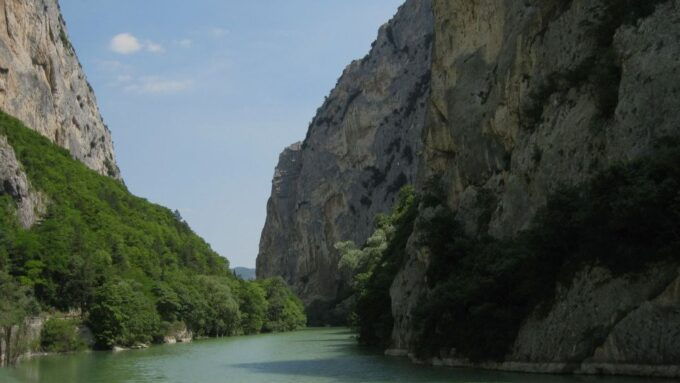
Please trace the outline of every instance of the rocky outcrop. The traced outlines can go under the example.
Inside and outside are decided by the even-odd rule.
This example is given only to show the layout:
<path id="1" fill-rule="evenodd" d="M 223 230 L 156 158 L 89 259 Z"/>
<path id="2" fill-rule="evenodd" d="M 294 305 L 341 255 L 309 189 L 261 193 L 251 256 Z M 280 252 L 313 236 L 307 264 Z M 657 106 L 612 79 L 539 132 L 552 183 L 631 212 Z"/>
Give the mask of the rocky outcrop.
<path id="1" fill-rule="evenodd" d="M 169 331 L 163 338 L 163 343 L 167 344 L 186 343 L 192 342 L 194 336 L 192 331 L 188 329 L 184 323 L 179 326 L 177 326 Z"/>
<path id="2" fill-rule="evenodd" d="M 289 246 L 294 242 L 293 236 L 295 224 L 294 220 L 297 204 L 297 182 L 302 168 L 301 155 L 301 143 L 297 142 L 285 149 L 280 155 L 272 183 L 272 193 L 267 205 L 267 216 L 265 226 L 260 243 L 260 255 L 257 259 L 256 273 L 261 277 L 266 277 L 277 274 L 290 282 L 296 274 L 295 265 L 295 260 L 297 256 Z"/>
<path id="3" fill-rule="evenodd" d="M 86 79 L 75 52 L 69 41 L 66 27 L 56 0 L 0 0 L 0 109 L 22 120 L 25 124 L 71 152 L 72 156 L 98 172 L 119 179 L 120 173 L 115 160 L 111 135 L 100 114 L 93 91 Z"/>
<path id="4" fill-rule="evenodd" d="M 362 243 L 370 232 L 372 216 L 390 208 L 400 170 L 407 181 L 421 187 L 434 176 L 442 182 L 447 203 L 470 235 L 488 234 L 497 238 L 509 238 L 528 227 L 551 193 L 561 186 L 582 184 L 603 168 L 645 155 L 663 137 L 680 136 L 680 8 L 676 1 L 549 0 L 501 1 L 434 0 L 430 2 L 407 1 L 393 21 L 382 29 L 376 44 L 368 57 L 350 66 L 315 119 L 304 143 L 295 154 L 298 162 L 279 181 L 288 185 L 274 190 L 258 259 L 259 276 L 284 275 L 309 302 L 318 297 L 333 298 L 340 286 L 332 244 L 339 239 Z M 678 358 L 678 263 L 651 266 L 634 275 L 615 275 L 594 265 L 585 265 L 571 281 L 558 282 L 556 303 L 548 313 L 534 313 L 523 324 L 511 352 L 502 363 L 477 364 L 482 367 L 526 371 L 635 374 L 679 377 Z M 408 355 L 413 349 L 413 325 L 411 313 L 421 296 L 428 293 L 425 274 L 429 263 L 428 249 L 421 247 L 419 223 L 434 212 L 423 209 L 407 248 L 408 256 L 390 288 L 394 325 L 390 355 Z M 407 122 L 371 123 L 374 111 L 400 110 L 405 105 L 417 106 Z M 366 97 L 379 81 L 400 86 L 401 93 L 387 86 L 389 97 Z M 447 349 L 436 362 L 453 365 L 472 365 Z M 391 143 L 413 155 L 412 162 L 392 155 Z M 389 47 L 391 42 L 409 42 L 401 55 Z M 403 103 L 399 94 L 417 94 L 416 104 Z M 434 45 L 415 54 L 414 41 Z M 386 75 L 375 62 L 399 69 Z M 404 40 L 402 36 L 422 36 Z"/>
<path id="5" fill-rule="evenodd" d="M 399 189 L 406 184 L 415 182 L 422 145 L 421 135 L 424 124 L 426 102 L 429 92 L 433 24 L 431 0 L 408 0 L 389 23 L 382 27 L 370 53 L 364 58 L 354 62 L 347 68 L 311 123 L 305 141 L 283 151 L 274 179 L 266 223 L 262 235 L 257 263 L 257 274 L 260 278 L 279 275 L 289 282 L 308 304 L 316 300 L 334 300 L 343 284 L 337 273 L 338 256 L 334 246 L 337 241 L 351 239 L 361 244 L 372 232 L 375 215 L 389 210 Z"/>
<path id="6" fill-rule="evenodd" d="M 8 360 L 12 363 L 24 358 L 29 358 L 39 352 L 40 336 L 47 318 L 41 317 L 27 317 L 21 325 L 15 325 L 10 328 L 11 333 L 8 338 L 6 332 L 7 328 L 0 328 L 0 366 L 6 365 Z M 10 357 L 6 358 L 9 351 Z"/>
<path id="7" fill-rule="evenodd" d="M 43 194 L 33 188 L 30 183 L 26 175 L 17 159 L 14 151 L 7 141 L 6 137 L 0 136 L 0 195 L 6 194 L 11 196 L 16 204 L 17 218 L 21 226 L 27 229 L 34 225 L 45 212 L 47 203 L 46 198 Z"/>

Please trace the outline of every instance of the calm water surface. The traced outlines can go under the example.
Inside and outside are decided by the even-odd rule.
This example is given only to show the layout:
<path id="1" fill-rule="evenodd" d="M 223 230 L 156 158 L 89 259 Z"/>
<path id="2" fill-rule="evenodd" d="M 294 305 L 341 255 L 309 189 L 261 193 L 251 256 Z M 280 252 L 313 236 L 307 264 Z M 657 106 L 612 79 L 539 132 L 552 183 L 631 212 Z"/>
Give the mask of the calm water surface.
<path id="1" fill-rule="evenodd" d="M 357 347 L 350 332 L 344 329 L 312 329 L 291 333 L 237 337 L 214 340 L 198 341 L 194 343 L 158 346 L 143 350 L 114 353 L 106 352 L 96 352 L 44 357 L 25 362 L 13 369 L 0 369 L 0 382 L 17 383 L 30 382 L 61 383 L 76 382 L 97 383 L 142 382 L 212 383 L 265 382 L 269 383 L 288 382 L 302 383 L 311 382 L 395 382 L 526 383 L 566 383 L 585 382 L 608 383 L 650 383 L 649 379 L 570 377 L 554 376 L 513 374 L 420 366 L 414 365 L 403 359 L 385 357 Z"/>

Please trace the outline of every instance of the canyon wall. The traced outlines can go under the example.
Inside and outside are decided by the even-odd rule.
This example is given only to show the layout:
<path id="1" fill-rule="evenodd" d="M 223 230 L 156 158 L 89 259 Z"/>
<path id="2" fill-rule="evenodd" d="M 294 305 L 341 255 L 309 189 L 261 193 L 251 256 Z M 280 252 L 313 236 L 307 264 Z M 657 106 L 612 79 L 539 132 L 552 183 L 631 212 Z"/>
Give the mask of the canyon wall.
<path id="1" fill-rule="evenodd" d="M 363 243 L 372 230 L 372 217 L 389 209 L 400 186 L 411 183 L 421 190 L 429 179 L 438 178 L 444 187 L 446 202 L 469 235 L 509 239 L 530 226 L 535 215 L 559 187 L 582 184 L 604 169 L 649 154 L 658 141 L 680 135 L 680 4 L 674 0 L 641 2 L 604 0 L 477 0 L 407 1 L 392 21 L 383 27 L 370 55 L 349 67 L 313 121 L 305 141 L 286 150 L 277 169 L 258 259 L 258 276 L 283 275 L 308 302 L 338 298 L 343 285 L 333 244 L 343 239 Z M 680 262 L 653 263 L 633 275 L 618 276 L 595 264 L 583 265 L 571 281 L 556 281 L 556 302 L 549 313 L 533 314 L 524 321 L 511 352 L 499 363 L 474 363 L 448 349 L 433 363 L 540 372 L 572 372 L 678 376 L 680 297 L 677 292 Z M 390 286 L 394 322 L 389 354 L 414 356 L 414 310 L 427 292 L 426 273 L 430 260 L 418 225 L 430 214 L 424 208 L 407 247 L 408 258 Z"/>
<path id="2" fill-rule="evenodd" d="M 66 25 L 61 15 L 57 0 L 0 0 L 0 109 L 21 120 L 30 128 L 37 131 L 71 153 L 73 157 L 99 173 L 120 179 L 120 173 L 115 160 L 111 134 L 101 117 L 94 93 L 88 82 L 68 37 Z"/>
<path id="3" fill-rule="evenodd" d="M 342 240 L 364 241 L 372 231 L 375 214 L 389 211 L 401 186 L 415 182 L 423 145 L 421 139 L 425 118 L 426 102 L 429 95 L 433 23 L 431 0 L 412 0 L 406 2 L 392 20 L 381 28 L 377 40 L 366 57 L 349 65 L 311 123 L 307 136 L 303 142 L 292 145 L 283 152 L 276 170 L 257 262 L 257 276 L 263 278 L 279 275 L 292 285 L 305 302 L 330 301 L 336 298 L 344 283 L 337 272 L 338 255 L 333 244 Z"/>

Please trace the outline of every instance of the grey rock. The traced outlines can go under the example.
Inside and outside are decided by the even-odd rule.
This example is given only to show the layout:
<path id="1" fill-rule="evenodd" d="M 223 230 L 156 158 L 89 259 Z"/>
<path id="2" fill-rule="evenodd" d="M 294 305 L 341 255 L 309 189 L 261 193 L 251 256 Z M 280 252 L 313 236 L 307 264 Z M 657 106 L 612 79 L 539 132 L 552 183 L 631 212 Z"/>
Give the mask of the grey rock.
<path id="1" fill-rule="evenodd" d="M 536 313 L 524 323 L 517 338 L 513 352 L 507 359 L 508 361 L 541 363 L 552 362 L 565 362 L 580 363 L 593 358 L 599 362 L 624 362 L 649 363 L 641 354 L 629 359 L 623 356 L 627 351 L 645 352 L 650 357 L 648 343 L 654 343 L 658 338 L 649 335 L 663 330 L 662 326 L 650 326 L 650 331 L 645 331 L 644 322 L 660 316 L 675 320 L 668 323 L 678 323 L 671 310 L 667 313 L 658 312 L 649 316 L 661 306 L 651 304 L 678 276 L 677 268 L 665 264 L 653 266 L 636 276 L 615 276 L 606 269 L 598 267 L 588 267 L 576 276 L 569 286 L 559 286 L 554 306 L 546 316 Z M 638 336 L 625 339 L 626 345 L 621 345 L 621 332 L 629 332 L 633 327 Z M 677 337 L 667 339 L 676 342 L 675 346 L 680 346 Z M 604 344 L 604 348 L 595 353 Z M 619 355 L 615 358 L 611 358 L 615 354 Z M 619 350 L 614 354 L 613 349 Z"/>
<path id="2" fill-rule="evenodd" d="M 648 152 L 657 140 L 680 135 L 679 64 L 680 46 L 672 43 L 680 38 L 680 11 L 675 1 L 660 2 L 653 14 L 633 14 L 623 23 L 612 21 L 609 1 L 491 1 L 473 2 L 435 0 L 435 43 L 431 100 L 425 132 L 425 154 L 423 176 L 440 175 L 448 191 L 448 202 L 470 233 L 486 232 L 496 237 L 510 237 L 529 225 L 535 213 L 558 186 L 580 184 L 601 169 L 619 161 L 634 159 Z M 649 301 L 677 277 L 676 265 L 651 269 L 636 276 L 616 277 L 602 269 L 587 267 L 559 295 L 554 308 L 546 315 L 533 315 L 522 327 L 513 350 L 504 363 L 482 365 L 487 368 L 542 372 L 610 373 L 673 376 L 677 373 L 677 304 L 663 306 Z M 423 284 L 405 283 L 397 278 L 392 287 L 392 308 L 414 308 L 420 295 L 428 293 Z M 409 349 L 413 345 L 403 343 L 413 336 L 409 314 L 395 313 L 394 349 Z M 413 249 L 401 275 L 422 275 L 422 249 Z M 407 294 L 394 292 L 400 285 L 416 287 Z M 480 222 L 481 211 L 490 212 L 488 222 Z M 484 206 L 479 206 L 479 192 L 487 194 Z M 460 360 L 450 365 L 472 365 Z"/>
<path id="3" fill-rule="evenodd" d="M 11 335 L 9 340 L 10 344 L 11 359 L 18 361 L 24 359 L 30 358 L 35 355 L 41 354 L 35 345 L 39 345 L 40 335 L 46 321 L 45 317 L 26 317 L 21 326 L 17 325 L 11 327 Z M 6 361 L 7 347 L 7 335 L 4 328 L 0 330 L 0 367 L 5 365 Z"/>
<path id="4" fill-rule="evenodd" d="M 120 179 L 120 173 L 115 160 L 111 135 L 100 114 L 94 93 L 87 80 L 74 50 L 69 41 L 66 27 L 56 0 L 0 0 L 0 109 L 24 122 L 26 126 L 38 132 L 71 152 L 72 156 L 99 173 Z"/>
<path id="5" fill-rule="evenodd" d="M 314 120 L 302 146 L 281 156 L 258 257 L 258 276 L 283 275 L 308 304 L 317 299 L 334 300 L 343 285 L 332 244 L 345 239 L 363 243 L 372 230 L 372 217 L 391 208 L 400 173 L 419 188 L 434 175 L 442 179 L 448 204 L 470 234 L 488 234 L 498 238 L 511 237 L 528 226 L 549 195 L 560 186 L 581 184 L 606 167 L 647 154 L 658 140 L 680 134 L 680 5 L 675 0 L 653 1 L 650 13 L 609 0 L 481 0 L 407 1 L 392 21 L 382 29 L 370 55 L 349 66 Z M 548 313 L 535 313 L 524 322 L 512 351 L 503 363 L 484 363 L 482 367 L 519 371 L 639 374 L 653 376 L 680 376 L 678 323 L 677 264 L 651 266 L 635 275 L 619 276 L 595 265 L 585 266 L 570 283 L 558 287 L 558 300 Z M 432 212 L 423 210 L 407 248 L 408 257 L 390 288 L 395 323 L 389 355 L 409 355 L 414 338 L 412 310 L 427 291 L 428 249 L 416 245 L 422 235 L 418 222 Z M 391 145 L 411 148 L 413 163 L 390 151 Z M 452 365 L 473 364 L 448 355 L 437 363 Z M 399 112 L 409 105 L 416 105 L 412 113 Z M 417 96 L 415 104 L 408 103 L 410 93 Z"/>
<path id="6" fill-rule="evenodd" d="M 358 243 L 364 242 L 372 232 L 374 216 L 389 210 L 401 185 L 415 182 L 422 144 L 421 137 L 425 114 L 425 102 L 429 93 L 432 35 L 431 0 L 408 0 L 391 21 L 382 27 L 370 53 L 364 58 L 349 65 L 311 123 L 305 142 L 287 149 L 281 156 L 274 179 L 266 224 L 263 230 L 257 262 L 257 274 L 259 278 L 279 275 L 289 282 L 307 303 L 317 300 L 333 300 L 343 282 L 337 272 L 338 255 L 333 245 L 340 240 L 353 240 Z"/>
<path id="7" fill-rule="evenodd" d="M 47 203 L 47 199 L 43 194 L 32 187 L 26 175 L 17 159 L 14 151 L 4 136 L 0 136 L 0 195 L 6 194 L 10 195 L 16 204 L 16 210 L 17 218 L 21 226 L 27 229 L 33 226 L 46 211 Z"/>

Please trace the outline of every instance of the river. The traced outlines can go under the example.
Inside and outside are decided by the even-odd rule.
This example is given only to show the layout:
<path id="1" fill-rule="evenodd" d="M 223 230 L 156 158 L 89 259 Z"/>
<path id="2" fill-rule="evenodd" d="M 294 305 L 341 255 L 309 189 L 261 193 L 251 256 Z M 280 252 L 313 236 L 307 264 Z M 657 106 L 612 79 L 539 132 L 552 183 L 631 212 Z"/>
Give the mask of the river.
<path id="1" fill-rule="evenodd" d="M 192 343 L 158 346 L 143 350 L 112 352 L 93 352 L 39 357 L 22 363 L 16 368 L 0 369 L 0 383 L 67 383 L 71 382 L 104 383 L 136 382 L 217 383 L 264 382 L 268 383 L 345 382 L 396 382 L 525 383 L 565 383 L 586 382 L 609 383 L 649 383 L 651 379 L 621 378 L 604 378 L 515 374 L 415 365 L 402 358 L 390 358 L 358 347 L 348 330 L 339 328 L 311 329 L 290 333 L 248 336 L 196 341 Z"/>

